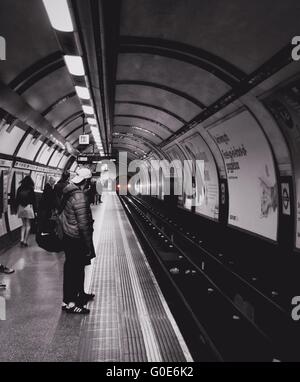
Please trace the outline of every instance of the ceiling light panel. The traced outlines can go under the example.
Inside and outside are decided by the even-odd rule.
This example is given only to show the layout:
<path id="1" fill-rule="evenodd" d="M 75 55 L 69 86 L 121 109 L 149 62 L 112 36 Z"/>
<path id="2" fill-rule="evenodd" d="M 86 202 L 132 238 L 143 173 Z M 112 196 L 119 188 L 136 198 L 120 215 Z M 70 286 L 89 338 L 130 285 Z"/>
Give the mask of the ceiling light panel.
<path id="1" fill-rule="evenodd" d="M 97 123 L 96 119 L 92 118 L 87 118 L 87 122 L 91 125 L 95 125 Z"/>
<path id="2" fill-rule="evenodd" d="M 94 115 L 94 110 L 92 106 L 84 105 L 82 106 L 84 113 L 92 115 Z"/>
<path id="3" fill-rule="evenodd" d="M 79 86 L 75 86 L 75 88 L 76 92 L 79 97 L 79 98 L 84 99 L 90 99 L 90 95 L 89 90 L 85 87 Z"/>
<path id="4" fill-rule="evenodd" d="M 82 58 L 81 56 L 65 55 L 64 58 L 68 69 L 71 74 L 75 76 L 84 76 L 85 74 L 85 72 Z"/>
<path id="5" fill-rule="evenodd" d="M 43 0 L 44 5 L 46 9 L 51 24 L 54 29 L 65 32 L 73 32 L 74 28 L 69 7 L 67 1 L 68 0 Z"/>

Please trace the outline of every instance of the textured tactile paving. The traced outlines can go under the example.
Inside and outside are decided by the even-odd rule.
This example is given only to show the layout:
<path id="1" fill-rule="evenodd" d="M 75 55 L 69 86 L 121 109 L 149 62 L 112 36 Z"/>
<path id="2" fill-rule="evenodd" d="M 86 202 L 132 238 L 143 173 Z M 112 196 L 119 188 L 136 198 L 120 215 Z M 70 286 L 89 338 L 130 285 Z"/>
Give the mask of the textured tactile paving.
<path id="1" fill-rule="evenodd" d="M 115 194 L 106 195 L 104 214 L 97 239 L 97 256 L 95 260 L 92 278 L 91 289 L 96 295 L 95 301 L 90 304 L 91 313 L 82 321 L 78 359 L 82 361 L 144 362 L 149 361 L 186 361 L 185 355 L 174 330 L 174 326 L 171 322 L 161 298 L 159 289 L 154 279 L 144 255 L 138 245 L 134 234 L 120 202 Z"/>

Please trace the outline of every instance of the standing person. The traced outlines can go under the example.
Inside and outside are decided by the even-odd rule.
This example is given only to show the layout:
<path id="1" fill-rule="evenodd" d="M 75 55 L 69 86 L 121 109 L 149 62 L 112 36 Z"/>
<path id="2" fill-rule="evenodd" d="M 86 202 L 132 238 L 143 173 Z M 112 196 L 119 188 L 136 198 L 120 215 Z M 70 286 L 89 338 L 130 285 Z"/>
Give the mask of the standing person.
<path id="1" fill-rule="evenodd" d="M 94 294 L 88 294 L 84 293 L 84 269 L 86 265 L 90 264 L 90 260 L 95 257 L 95 253 L 92 236 L 93 234 L 93 221 L 89 201 L 84 191 L 87 188 L 92 175 L 91 171 L 86 168 L 77 169 L 77 174 L 72 180 L 70 184 L 64 188 L 61 208 L 62 210 L 62 218 L 64 237 L 65 262 L 64 269 L 63 302 L 62 309 L 68 313 L 83 314 L 88 314 L 90 310 L 84 307 L 88 302 L 94 298 Z"/>
<path id="2" fill-rule="evenodd" d="M 59 207 L 59 203 L 57 195 L 54 189 L 55 181 L 54 177 L 50 177 L 44 188 L 43 194 L 41 200 L 39 204 L 38 213 L 38 226 L 41 232 L 50 232 L 52 227 L 50 226 L 55 223 L 51 219 L 56 213 Z"/>
<path id="3" fill-rule="evenodd" d="M 18 217 L 22 219 L 21 238 L 21 247 L 28 247 L 28 240 L 30 232 L 31 224 L 31 220 L 35 218 L 36 210 L 36 200 L 34 190 L 34 183 L 31 177 L 28 175 L 23 178 L 20 186 L 17 191 L 16 200 L 16 205 Z"/>
<path id="4" fill-rule="evenodd" d="M 93 204 L 93 206 L 96 202 L 96 197 L 97 193 L 96 188 L 96 183 L 95 181 L 91 181 L 89 191 L 88 189 L 89 200 L 90 204 Z"/>
<path id="5" fill-rule="evenodd" d="M 57 183 L 54 188 L 54 190 L 57 196 L 60 202 L 63 196 L 63 190 L 69 183 L 70 173 L 67 171 L 63 173 L 60 179 Z"/>
<path id="6" fill-rule="evenodd" d="M 102 196 L 103 188 L 102 184 L 101 179 L 99 179 L 96 184 L 97 197 L 96 195 L 96 197 L 98 202 L 101 203 L 102 203 Z"/>

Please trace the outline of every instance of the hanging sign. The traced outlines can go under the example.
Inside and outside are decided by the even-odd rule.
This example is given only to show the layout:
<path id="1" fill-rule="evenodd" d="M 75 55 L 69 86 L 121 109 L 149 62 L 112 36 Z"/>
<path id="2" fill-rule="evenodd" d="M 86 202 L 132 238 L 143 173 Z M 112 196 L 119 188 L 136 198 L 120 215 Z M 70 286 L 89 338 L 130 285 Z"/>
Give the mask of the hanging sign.
<path id="1" fill-rule="evenodd" d="M 85 134 L 84 135 L 80 135 L 79 138 L 79 144 L 82 145 L 89 145 L 89 135 Z"/>

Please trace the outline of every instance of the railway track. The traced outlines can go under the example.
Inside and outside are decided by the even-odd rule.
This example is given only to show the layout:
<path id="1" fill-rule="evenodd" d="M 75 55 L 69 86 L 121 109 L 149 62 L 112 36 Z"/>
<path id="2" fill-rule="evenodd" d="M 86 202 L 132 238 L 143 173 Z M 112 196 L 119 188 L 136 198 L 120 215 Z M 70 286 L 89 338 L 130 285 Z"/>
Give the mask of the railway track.
<path id="1" fill-rule="evenodd" d="M 254 286 L 223 262 L 221 257 L 214 255 L 204 248 L 198 236 L 191 232 L 186 232 L 183 226 L 165 215 L 146 202 L 135 197 L 123 196 L 121 200 L 134 225 L 151 247 L 154 254 L 170 279 L 180 299 L 194 318 L 202 339 L 206 343 L 217 360 L 226 361 L 258 361 L 291 360 L 294 353 L 294 328 L 287 312 L 278 304 Z"/>

